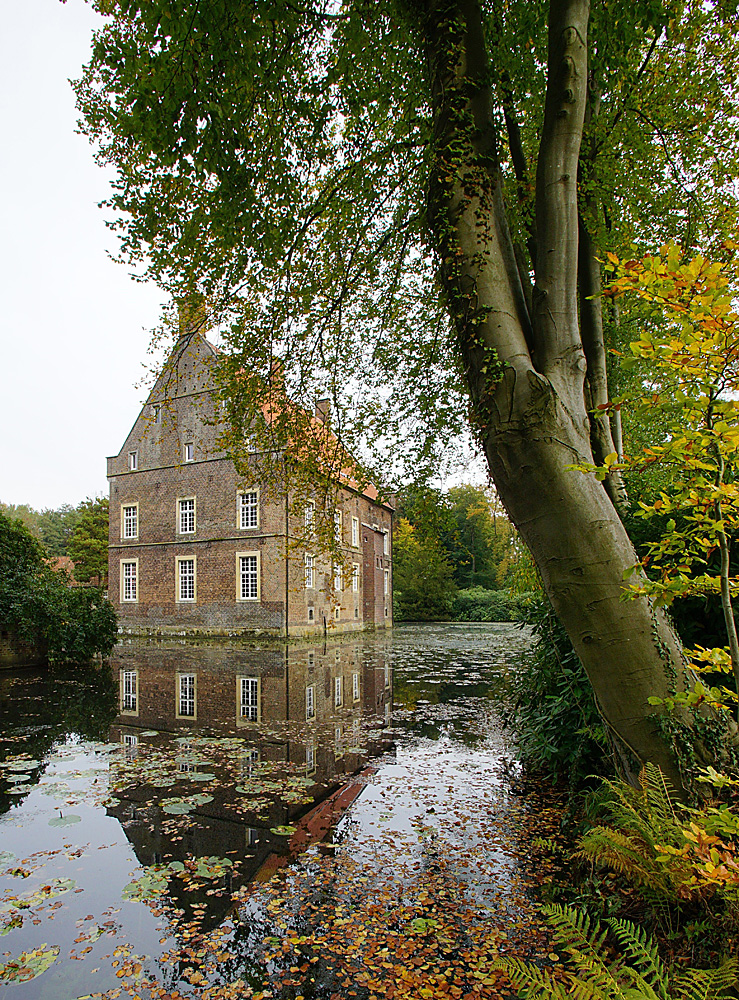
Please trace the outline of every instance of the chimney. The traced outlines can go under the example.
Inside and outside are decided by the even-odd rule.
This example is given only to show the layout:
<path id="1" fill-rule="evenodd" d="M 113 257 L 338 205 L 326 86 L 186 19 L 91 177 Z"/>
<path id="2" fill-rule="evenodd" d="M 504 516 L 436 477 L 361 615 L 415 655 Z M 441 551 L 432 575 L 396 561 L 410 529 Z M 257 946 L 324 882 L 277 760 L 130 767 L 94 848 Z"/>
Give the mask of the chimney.
<path id="1" fill-rule="evenodd" d="M 206 305 L 205 297 L 201 293 L 193 291 L 184 298 L 178 300 L 179 333 L 180 337 L 197 333 L 204 335 L 208 328 Z"/>
<path id="2" fill-rule="evenodd" d="M 324 423 L 328 423 L 330 418 L 331 402 L 329 398 L 318 399 L 315 406 L 315 415 L 317 419 Z"/>

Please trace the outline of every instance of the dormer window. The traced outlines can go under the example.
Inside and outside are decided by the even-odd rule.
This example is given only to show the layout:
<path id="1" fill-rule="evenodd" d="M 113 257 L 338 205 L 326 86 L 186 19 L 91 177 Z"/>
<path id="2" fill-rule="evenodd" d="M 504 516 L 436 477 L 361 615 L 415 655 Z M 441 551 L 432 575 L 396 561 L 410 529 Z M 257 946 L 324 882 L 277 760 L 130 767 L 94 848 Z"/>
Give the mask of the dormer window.
<path id="1" fill-rule="evenodd" d="M 128 455 L 128 465 L 129 471 L 136 471 L 138 467 L 138 451 L 131 451 Z"/>
<path id="2" fill-rule="evenodd" d="M 191 441 L 184 444 L 184 462 L 194 462 L 194 445 Z"/>

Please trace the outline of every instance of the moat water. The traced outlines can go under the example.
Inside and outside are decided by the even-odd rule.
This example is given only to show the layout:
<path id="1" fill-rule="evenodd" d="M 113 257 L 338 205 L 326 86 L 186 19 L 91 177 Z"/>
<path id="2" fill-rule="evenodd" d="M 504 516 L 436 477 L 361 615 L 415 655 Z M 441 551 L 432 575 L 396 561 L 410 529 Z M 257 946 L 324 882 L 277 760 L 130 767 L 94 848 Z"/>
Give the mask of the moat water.
<path id="1" fill-rule="evenodd" d="M 385 981 L 399 997 L 409 963 L 392 964 L 394 933 L 421 954 L 451 904 L 464 907 L 460 941 L 419 967 L 449 984 L 473 972 L 466 952 L 480 928 L 493 928 L 497 949 L 526 920 L 529 804 L 516 789 L 516 759 L 497 712 L 508 678 L 528 649 L 528 635 L 511 624 L 397 626 L 390 634 L 337 638 L 312 646 L 270 647 L 140 643 L 120 645 L 107 666 L 0 674 L 0 987 L 19 1000 L 89 997 L 373 997 Z M 499 996 L 479 972 L 477 996 Z M 450 987 L 452 996 L 465 995 L 466 983 Z"/>

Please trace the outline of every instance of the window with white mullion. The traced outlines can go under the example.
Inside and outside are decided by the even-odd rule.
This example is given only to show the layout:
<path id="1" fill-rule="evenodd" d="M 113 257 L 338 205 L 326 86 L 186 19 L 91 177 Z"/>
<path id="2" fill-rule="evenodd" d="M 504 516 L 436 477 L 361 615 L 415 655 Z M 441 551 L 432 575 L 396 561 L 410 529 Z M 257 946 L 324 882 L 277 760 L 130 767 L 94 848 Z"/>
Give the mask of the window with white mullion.
<path id="1" fill-rule="evenodd" d="M 122 600 L 126 602 L 136 602 L 138 597 L 137 590 L 137 573 L 138 567 L 136 561 L 124 561 L 122 564 Z"/>
<path id="2" fill-rule="evenodd" d="M 351 543 L 353 547 L 359 547 L 359 518 L 352 516 L 352 528 L 351 532 L 352 538 Z"/>
<path id="3" fill-rule="evenodd" d="M 182 534 L 195 532 L 196 528 L 195 499 L 193 498 L 179 500 L 179 532 Z"/>
<path id="4" fill-rule="evenodd" d="M 195 717 L 195 689 L 196 679 L 194 674 L 184 674 L 179 676 L 179 715 L 185 717 Z"/>
<path id="5" fill-rule="evenodd" d="M 314 578 L 314 558 L 313 554 L 306 553 L 304 557 L 305 567 L 305 586 L 307 589 L 311 589 L 315 587 Z"/>
<path id="6" fill-rule="evenodd" d="M 314 688 L 313 685 L 306 687 L 306 719 L 310 720 L 315 718 L 315 705 Z"/>
<path id="7" fill-rule="evenodd" d="M 258 527 L 259 517 L 258 495 L 257 491 L 249 491 L 241 494 L 239 498 L 240 526 L 243 529 L 254 528 Z"/>
<path id="8" fill-rule="evenodd" d="M 195 559 L 180 559 L 178 564 L 179 566 L 179 601 L 195 601 Z"/>
<path id="9" fill-rule="evenodd" d="M 251 721 L 258 721 L 259 717 L 259 682 L 258 678 L 246 677 L 241 677 L 240 706 L 240 714 L 242 719 L 247 719 Z"/>
<path id="10" fill-rule="evenodd" d="M 259 586 L 258 557 L 256 555 L 244 555 L 239 557 L 240 598 L 243 600 L 255 600 L 258 598 Z"/>
<path id="11" fill-rule="evenodd" d="M 124 671 L 122 679 L 122 710 L 135 712 L 137 709 L 137 671 Z"/>
<path id="12" fill-rule="evenodd" d="M 127 505 L 123 507 L 123 536 L 125 539 L 136 538 L 138 535 L 138 505 Z"/>

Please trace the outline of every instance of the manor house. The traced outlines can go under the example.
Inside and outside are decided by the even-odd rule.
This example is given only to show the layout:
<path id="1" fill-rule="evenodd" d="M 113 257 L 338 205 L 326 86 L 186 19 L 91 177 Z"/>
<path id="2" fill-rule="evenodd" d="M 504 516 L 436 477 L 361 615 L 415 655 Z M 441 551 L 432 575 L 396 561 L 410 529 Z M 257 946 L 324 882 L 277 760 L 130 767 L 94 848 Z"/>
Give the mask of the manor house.
<path id="1" fill-rule="evenodd" d="M 392 507 L 380 501 L 374 487 L 356 487 L 347 478 L 339 489 L 334 513 L 336 536 L 343 557 L 341 562 L 312 545 L 309 531 L 311 501 L 301 513 L 277 489 L 259 483 L 255 465 L 254 479 L 243 480 L 218 443 L 226 418 L 214 391 L 215 348 L 198 332 L 182 335 L 118 455 L 107 458 L 110 489 L 109 592 L 123 631 L 131 634 L 298 635 L 387 627 L 392 623 Z M 316 419 L 325 419 L 325 409 L 317 406 Z"/>

